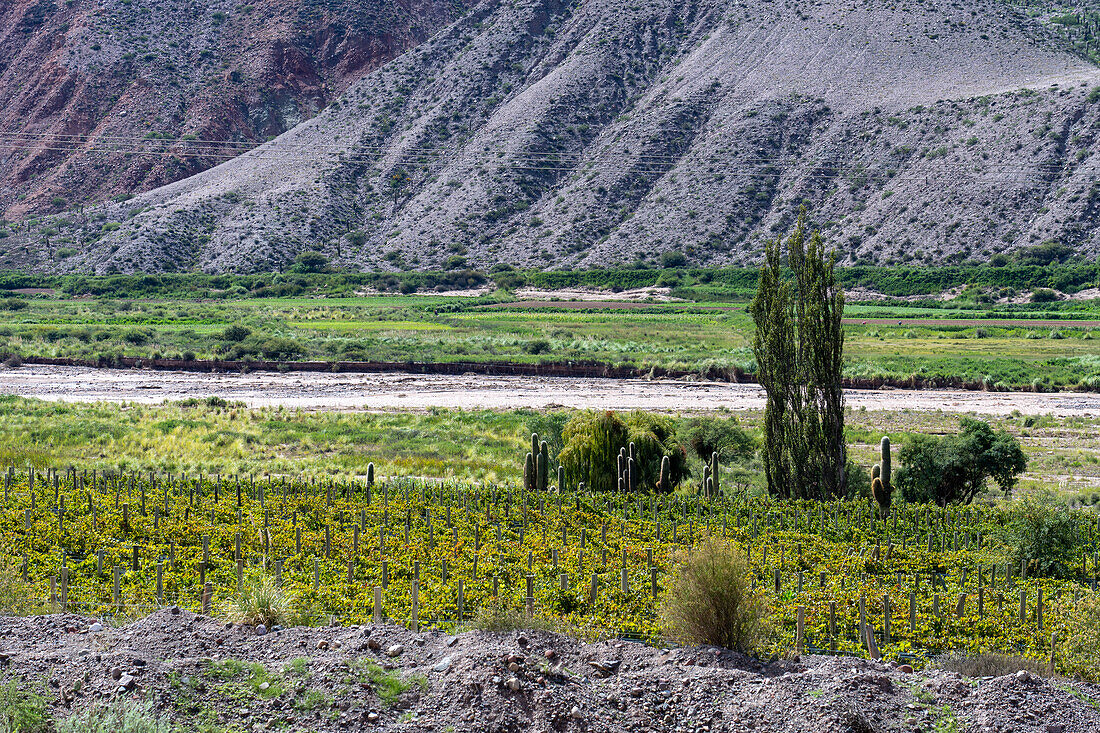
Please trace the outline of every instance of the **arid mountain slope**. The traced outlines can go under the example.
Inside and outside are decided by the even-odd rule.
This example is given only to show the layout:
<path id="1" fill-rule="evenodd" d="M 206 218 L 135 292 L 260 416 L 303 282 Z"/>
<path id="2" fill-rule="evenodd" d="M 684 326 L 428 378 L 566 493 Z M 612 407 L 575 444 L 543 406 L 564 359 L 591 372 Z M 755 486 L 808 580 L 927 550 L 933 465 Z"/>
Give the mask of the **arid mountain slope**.
<path id="1" fill-rule="evenodd" d="M 16 219 L 34 213 L 50 213 L 117 194 L 136 193 L 204 170 L 313 116 L 354 81 L 426 37 L 460 13 L 463 0 L 404 0 L 394 3 L 377 0 L 254 0 L 248 4 L 231 0 L 12 0 L 0 4 L 0 216 Z M 166 143 L 186 136 L 195 139 L 186 143 Z M 201 141 L 232 142 L 236 145 L 211 145 Z"/>
<path id="2" fill-rule="evenodd" d="M 303 249 L 321 249 L 340 265 L 371 268 L 436 266 L 458 257 L 483 268 L 502 261 L 525 265 L 586 266 L 625 262 L 677 248 L 695 262 L 718 264 L 754 262 L 765 238 L 788 227 L 802 203 L 849 259 L 929 261 L 983 255 L 1055 237 L 1086 251 L 1100 249 L 1098 159 L 1092 153 L 1100 123 L 1100 70 L 1066 51 L 1063 42 L 1005 4 L 820 0 L 813 4 L 753 0 L 595 0 L 567 5 L 556 0 L 488 1 L 429 40 L 351 86 L 340 102 L 273 141 L 221 166 L 45 231 L 35 230 L 15 238 L 29 253 L 9 252 L 9 261 L 43 269 L 109 271 L 192 269 L 252 271 L 284 268 Z"/>

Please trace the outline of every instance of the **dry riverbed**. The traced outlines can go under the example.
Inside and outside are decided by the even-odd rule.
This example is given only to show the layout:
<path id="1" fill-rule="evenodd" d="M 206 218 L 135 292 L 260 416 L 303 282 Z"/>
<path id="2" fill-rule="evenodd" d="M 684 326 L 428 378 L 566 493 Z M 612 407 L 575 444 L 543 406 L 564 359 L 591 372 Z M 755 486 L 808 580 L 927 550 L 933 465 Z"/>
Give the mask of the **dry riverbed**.
<path id="1" fill-rule="evenodd" d="M 135 402 L 148 404 L 214 396 L 255 406 L 275 406 L 343 410 L 423 410 L 433 408 L 479 409 L 570 408 L 679 412 L 762 409 L 764 396 L 758 385 L 674 380 L 630 380 L 468 375 L 436 375 L 273 372 L 233 373 L 205 373 L 39 366 L 0 370 L 0 394 L 73 402 Z M 1100 395 L 1089 393 L 1008 393 L 953 390 L 881 390 L 847 390 L 847 403 L 855 409 L 936 411 L 1002 415 L 1018 410 L 1022 414 L 1061 416 L 1100 416 Z"/>

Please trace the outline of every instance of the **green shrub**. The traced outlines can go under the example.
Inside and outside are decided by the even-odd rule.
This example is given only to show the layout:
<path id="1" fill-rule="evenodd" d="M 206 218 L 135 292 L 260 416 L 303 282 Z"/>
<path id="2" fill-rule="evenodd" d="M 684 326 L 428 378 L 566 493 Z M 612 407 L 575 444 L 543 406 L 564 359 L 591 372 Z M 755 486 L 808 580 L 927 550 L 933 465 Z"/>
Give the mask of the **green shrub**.
<path id="1" fill-rule="evenodd" d="M 223 341 L 230 342 L 241 342 L 251 334 L 251 330 L 244 326 L 239 324 L 232 324 L 226 328 L 221 337 Z"/>
<path id="2" fill-rule="evenodd" d="M 533 433 L 538 434 L 541 441 L 546 441 L 551 462 L 556 461 L 563 446 L 563 430 L 569 418 L 569 414 L 562 412 L 531 412 L 529 418 L 525 424 L 525 432 L 522 437 L 526 439 Z"/>
<path id="3" fill-rule="evenodd" d="M 617 489 L 618 474 L 617 457 L 621 448 L 629 443 L 629 431 L 621 417 L 613 412 L 584 411 L 575 415 L 565 425 L 562 433 L 563 447 L 558 457 L 564 467 L 570 486 L 583 481 L 588 488 L 597 491 L 613 491 Z"/>
<path id="4" fill-rule="evenodd" d="M 534 355 L 549 353 L 551 350 L 550 342 L 546 339 L 540 339 L 542 338 L 530 341 L 524 346 L 524 350 L 528 353 Z"/>
<path id="5" fill-rule="evenodd" d="M 685 550 L 679 554 L 677 566 L 662 593 L 660 611 L 664 629 L 671 638 L 686 644 L 709 644 L 744 652 L 751 651 L 762 638 L 765 607 L 762 596 L 751 588 L 751 570 L 748 560 L 734 544 L 712 538 L 691 551 Z"/>
<path id="6" fill-rule="evenodd" d="M 300 344 L 292 339 L 277 337 L 272 337 L 255 342 L 251 350 L 257 352 L 265 358 L 271 360 L 281 360 L 292 359 L 302 353 L 302 348 Z"/>
<path id="7" fill-rule="evenodd" d="M 1011 549 L 1014 565 L 1019 568 L 1022 562 L 1027 566 L 1029 575 L 1037 575 L 1057 577 L 1069 577 L 1073 572 L 1075 558 L 1076 526 L 1069 509 L 1050 494 L 1027 494 L 1011 506 L 1011 517 L 1005 530 L 1006 542 Z"/>
<path id="8" fill-rule="evenodd" d="M 0 685 L 0 733 L 45 733 L 50 730 L 50 719 L 48 707 L 43 697 L 26 689 L 26 685 L 16 680 L 10 680 Z"/>
<path id="9" fill-rule="evenodd" d="M 722 463 L 726 464 L 744 461 L 752 457 L 756 449 L 756 445 L 752 435 L 738 425 L 736 418 L 732 417 L 726 419 L 718 418 L 695 418 L 686 425 L 686 442 L 696 456 L 703 461 L 709 461 L 712 453 L 717 452 Z"/>
<path id="10" fill-rule="evenodd" d="M 1034 303 L 1043 303 L 1058 301 L 1058 296 L 1053 290 L 1046 288 L 1037 288 L 1031 294 L 1030 301 Z"/>
<path id="11" fill-rule="evenodd" d="M 987 479 L 992 478 L 1007 495 L 1015 485 L 1019 473 L 1026 469 L 1027 460 L 1017 439 L 1004 431 L 994 431 L 988 423 L 964 417 L 960 422 L 961 430 L 957 435 L 941 437 L 917 435 L 901 447 L 900 466 L 894 483 L 908 502 L 933 502 L 941 506 L 953 503 L 969 503 L 984 490 Z"/>
<path id="12" fill-rule="evenodd" d="M 119 698 L 108 705 L 97 704 L 57 723 L 56 729 L 57 733 L 169 733 L 171 726 L 167 717 L 157 715 L 153 710 L 151 701 L 141 702 L 125 698 Z"/>

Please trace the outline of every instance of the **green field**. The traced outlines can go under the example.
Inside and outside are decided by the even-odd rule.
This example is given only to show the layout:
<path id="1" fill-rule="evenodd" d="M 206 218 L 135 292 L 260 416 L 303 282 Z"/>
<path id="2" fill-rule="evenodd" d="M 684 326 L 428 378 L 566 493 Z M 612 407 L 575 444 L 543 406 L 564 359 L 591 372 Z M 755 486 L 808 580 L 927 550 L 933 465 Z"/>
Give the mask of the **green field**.
<path id="1" fill-rule="evenodd" d="M 50 293 L 2 300 L 19 306 L 0 309 L 0 352 L 21 357 L 69 357 L 109 365 L 120 357 L 201 359 L 429 362 L 588 362 L 640 368 L 660 367 L 702 373 L 715 368 L 751 373 L 755 367 L 751 353 L 752 321 L 745 312 L 745 303 L 658 302 L 609 308 L 606 303 L 511 305 L 500 295 L 473 298 L 426 295 L 386 295 L 349 298 L 252 298 L 196 300 L 173 297 L 137 299 L 64 297 Z M 856 378 L 906 380 L 913 375 L 948 382 L 982 382 L 988 387 L 1039 389 L 1093 389 L 1100 381 L 1100 305 L 1094 301 L 1057 302 L 1038 309 L 1027 306 L 976 308 L 971 302 L 938 308 L 898 303 L 852 303 L 847 310 L 845 374 Z M 935 322 L 948 319 L 969 319 L 967 324 Z M 233 335 L 231 324 L 246 328 Z"/>

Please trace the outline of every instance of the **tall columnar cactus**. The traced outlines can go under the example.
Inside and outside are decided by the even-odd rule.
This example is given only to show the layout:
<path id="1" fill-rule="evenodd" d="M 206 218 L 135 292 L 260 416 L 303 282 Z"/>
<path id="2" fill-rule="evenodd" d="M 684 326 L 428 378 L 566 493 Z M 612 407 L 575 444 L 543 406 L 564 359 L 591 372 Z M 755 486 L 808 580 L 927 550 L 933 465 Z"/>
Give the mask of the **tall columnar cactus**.
<path id="1" fill-rule="evenodd" d="M 632 493 L 637 492 L 637 471 L 635 459 L 631 456 L 627 461 L 627 490 Z"/>
<path id="2" fill-rule="evenodd" d="M 550 460 L 548 446 L 545 441 L 541 441 L 539 447 L 539 456 L 538 473 L 539 491 L 545 491 L 548 489 Z"/>
<path id="3" fill-rule="evenodd" d="M 564 466 L 559 464 L 557 471 L 557 475 L 558 487 L 559 492 L 564 492 L 566 487 L 565 482 L 566 482 Z"/>
<path id="4" fill-rule="evenodd" d="M 711 470 L 709 464 L 704 464 L 702 478 L 701 490 L 705 496 L 709 490 Z"/>
<path id="5" fill-rule="evenodd" d="M 531 453 L 536 456 L 539 452 L 540 441 L 539 437 L 537 433 L 532 433 L 531 438 Z"/>
<path id="6" fill-rule="evenodd" d="M 658 491 L 665 493 L 670 493 L 672 488 L 671 485 L 671 472 L 670 459 L 667 455 L 662 457 L 658 482 L 657 487 Z"/>
<path id="7" fill-rule="evenodd" d="M 633 441 L 629 443 L 628 458 L 636 461 L 637 459 L 635 444 Z"/>
<path id="8" fill-rule="evenodd" d="M 368 487 L 373 486 L 375 479 L 375 467 L 373 462 L 368 463 L 366 478 L 367 484 Z"/>
<path id="9" fill-rule="evenodd" d="M 533 453 L 528 452 L 525 458 L 523 479 L 525 491 L 534 491 L 535 471 L 535 461 Z"/>
<path id="10" fill-rule="evenodd" d="M 877 472 L 873 468 L 871 490 L 872 496 L 879 506 L 881 516 L 885 520 L 890 510 L 892 494 L 892 487 L 890 483 L 891 466 L 890 441 L 888 437 L 884 436 L 881 441 L 880 448 L 881 452 L 880 463 L 876 464 Z"/>
<path id="11" fill-rule="evenodd" d="M 885 488 L 888 492 L 892 492 L 891 477 L 891 442 L 888 436 L 883 436 L 880 443 L 880 474 Z"/>
<path id="12" fill-rule="evenodd" d="M 719 458 L 717 452 L 712 452 L 710 464 L 711 491 L 710 495 L 717 496 L 720 490 L 719 477 Z"/>

